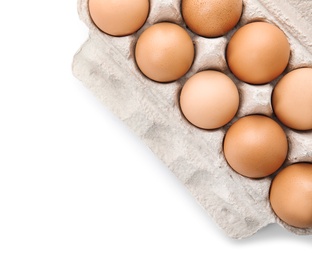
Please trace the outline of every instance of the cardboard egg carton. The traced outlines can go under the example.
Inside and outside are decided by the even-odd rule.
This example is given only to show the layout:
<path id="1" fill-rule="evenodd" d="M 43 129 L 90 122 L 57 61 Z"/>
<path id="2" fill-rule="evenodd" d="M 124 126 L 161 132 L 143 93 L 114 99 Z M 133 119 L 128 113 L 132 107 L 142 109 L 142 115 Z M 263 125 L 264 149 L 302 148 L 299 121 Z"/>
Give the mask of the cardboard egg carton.
<path id="1" fill-rule="evenodd" d="M 107 35 L 96 28 L 89 15 L 88 0 L 78 0 L 78 10 L 80 17 L 90 29 L 90 36 L 74 57 L 73 66 L 73 73 L 79 79 L 118 117 L 137 135 L 143 140 L 146 144 L 168 167 L 187 188 L 200 204 L 228 236 L 235 238 L 242 238 L 250 236 L 270 223 L 277 223 L 295 234 L 312 234 L 312 229 L 302 229 L 291 227 L 277 218 L 270 206 L 268 195 L 272 177 L 255 180 L 244 177 L 234 172 L 225 161 L 222 149 L 223 138 L 229 126 L 240 117 L 251 114 L 263 114 L 274 118 L 271 103 L 271 93 L 279 78 L 268 84 L 256 86 L 239 81 L 229 71 L 225 57 L 225 51 L 228 41 L 236 30 L 248 22 L 259 20 L 264 20 L 274 24 L 284 31 L 291 46 L 291 58 L 285 73 L 293 69 L 312 65 L 312 12 L 312 1 L 288 0 L 259 0 L 244 0 L 243 16 L 237 26 L 223 37 L 213 38 L 205 38 L 188 31 L 195 45 L 196 55 L 193 65 L 186 75 L 177 81 L 170 83 L 156 83 L 143 76 L 135 63 L 134 52 L 135 44 L 140 34 L 148 27 L 158 22 L 167 21 L 175 23 L 185 28 L 180 9 L 181 0 L 150 0 L 150 13 L 145 25 L 137 32 L 127 37 L 114 37 Z M 184 119 L 179 108 L 178 98 L 180 90 L 187 79 L 197 72 L 205 69 L 216 69 L 230 76 L 237 85 L 240 96 L 240 107 L 236 116 L 228 125 L 216 130 L 204 130 L 196 128 Z M 289 141 L 289 154 L 284 166 L 294 162 L 305 161 L 312 161 L 312 131 L 299 132 L 284 128 Z"/>

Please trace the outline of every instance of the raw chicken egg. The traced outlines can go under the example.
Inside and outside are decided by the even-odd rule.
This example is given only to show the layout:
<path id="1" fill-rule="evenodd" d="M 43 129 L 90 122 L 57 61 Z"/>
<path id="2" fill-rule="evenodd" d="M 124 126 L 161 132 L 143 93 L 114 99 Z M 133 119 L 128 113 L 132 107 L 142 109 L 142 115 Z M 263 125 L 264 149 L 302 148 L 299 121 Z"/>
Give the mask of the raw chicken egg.
<path id="1" fill-rule="evenodd" d="M 260 178 L 268 176 L 272 174 L 280 168 L 285 160 L 288 152 L 288 143 L 286 135 L 280 125 L 270 118 L 262 115 L 250 115 L 239 119 L 229 128 L 225 136 L 223 147 L 225 159 L 232 168 L 234 170 L 241 175 L 252 178 Z"/>
<path id="2" fill-rule="evenodd" d="M 89 12 L 92 19 L 94 23 L 99 29 L 108 34 L 114 36 L 124 36 L 129 35 L 135 32 L 141 28 L 144 24 L 148 16 L 149 12 L 149 0 L 89 0 Z"/>
<path id="3" fill-rule="evenodd" d="M 266 22 L 252 22 L 240 28 L 231 38 L 227 47 L 226 56 L 229 68 L 237 78 L 245 82 L 253 84 L 262 84 L 267 83 L 275 79 L 284 71 L 288 64 L 290 56 L 290 46 L 286 36 L 277 26 Z"/>
<path id="4" fill-rule="evenodd" d="M 189 78 L 181 90 L 180 99 L 180 105 L 182 112 L 188 121 L 199 128 L 208 129 L 213 129 L 218 128 L 228 123 L 235 115 L 239 106 L 239 94 L 236 86 L 232 80 L 225 74 L 214 70 L 210 70 L 208 71 L 203 71 L 196 74 Z"/>
<path id="5" fill-rule="evenodd" d="M 272 98 L 272 104 L 274 112 L 278 119 L 285 125 L 291 128 L 298 130 L 308 130 L 312 129 L 312 68 L 301 68 L 292 71 L 287 74 L 280 80 L 276 86 L 273 91 Z"/>
<path id="6" fill-rule="evenodd" d="M 296 163 L 285 168 L 278 173 L 271 183 L 270 194 L 269 198 L 270 198 L 271 207 L 278 217 L 286 223 L 292 226 L 300 228 L 312 228 L 312 163 Z"/>
<path id="7" fill-rule="evenodd" d="M 135 59 L 139 68 L 144 75 L 153 80 L 159 82 L 170 82 L 178 79 L 184 75 L 190 68 L 193 62 L 195 52 L 193 42 L 186 30 L 176 24 L 168 22 L 161 22 L 153 25 L 147 29 L 140 35 L 135 48 Z"/>
<path id="8" fill-rule="evenodd" d="M 187 26 L 194 32 L 199 35 L 206 37 L 216 37 L 221 36 L 225 34 L 233 28 L 238 22 L 241 16 L 243 7 L 242 0 L 182 0 L 182 15 Z"/>

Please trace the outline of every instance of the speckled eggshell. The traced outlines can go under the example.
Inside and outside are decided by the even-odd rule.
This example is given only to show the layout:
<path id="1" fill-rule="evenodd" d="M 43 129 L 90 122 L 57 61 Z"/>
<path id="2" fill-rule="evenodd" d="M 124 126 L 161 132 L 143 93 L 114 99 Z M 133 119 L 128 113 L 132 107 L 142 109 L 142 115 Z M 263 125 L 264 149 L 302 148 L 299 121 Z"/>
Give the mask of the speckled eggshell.
<path id="1" fill-rule="evenodd" d="M 199 35 L 206 37 L 216 37 L 221 36 L 225 34 L 235 27 L 239 20 L 241 16 L 243 7 L 242 0 L 182 0 L 182 15 L 187 26 L 194 32 Z"/>

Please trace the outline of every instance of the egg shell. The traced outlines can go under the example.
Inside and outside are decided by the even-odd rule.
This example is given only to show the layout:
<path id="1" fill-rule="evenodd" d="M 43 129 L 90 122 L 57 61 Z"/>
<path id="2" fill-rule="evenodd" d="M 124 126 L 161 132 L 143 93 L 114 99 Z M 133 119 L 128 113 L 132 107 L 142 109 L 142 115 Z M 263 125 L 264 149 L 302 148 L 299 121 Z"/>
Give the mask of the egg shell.
<path id="1" fill-rule="evenodd" d="M 202 71 L 194 75 L 186 81 L 182 89 L 180 97 L 180 103 L 181 109 L 185 117 L 193 124 L 198 127 L 206 129 L 213 129 L 221 127 L 230 122 L 234 117 L 237 112 L 239 105 L 239 94 L 236 86 L 232 80 L 225 74 L 214 70 L 210 70 L 208 71 Z"/>
<path id="2" fill-rule="evenodd" d="M 144 75 L 153 80 L 160 82 L 168 82 L 176 80 L 183 76 L 190 68 L 193 62 L 195 53 L 194 46 L 191 38 L 185 29 L 173 23 L 165 22 L 161 22 L 153 25 L 143 32 L 138 39 L 135 50 L 135 59 L 139 68 Z"/>
<path id="3" fill-rule="evenodd" d="M 289 225 L 300 228 L 312 228 L 312 163 L 296 163 L 285 168 L 276 175 L 271 185 L 270 194 L 270 203 L 276 215 Z"/>
<path id="4" fill-rule="evenodd" d="M 104 32 L 111 35 L 116 36 L 122 36 L 129 35 L 135 32 L 141 28 L 145 22 L 148 16 L 149 12 L 149 0 L 113 0 L 115 1 L 107 0 L 89 0 L 88 5 L 90 15 L 93 21 L 98 28 Z"/>
<path id="5" fill-rule="evenodd" d="M 268 117 L 260 115 L 250 115 L 239 119 L 228 129 L 228 130 L 225 136 L 223 147 L 225 157 L 230 166 L 238 173 L 244 176 L 252 178 L 261 178 L 266 177 L 272 174 L 280 168 L 286 159 L 288 150 L 288 143 L 286 135 L 282 128 L 272 119 Z"/>
<path id="6" fill-rule="evenodd" d="M 225 34 L 235 27 L 241 17 L 243 5 L 242 0 L 182 0 L 181 5 L 182 15 L 187 26 L 194 32 L 199 35 L 206 37 L 217 37 L 221 36 Z"/>
<path id="7" fill-rule="evenodd" d="M 312 130 L 312 68 L 299 68 L 288 73 L 279 81 L 274 89 L 272 96 L 272 100 L 273 110 L 276 115 L 281 122 L 285 125 L 291 128 L 298 130 Z"/>
<path id="8" fill-rule="evenodd" d="M 226 54 L 228 65 L 230 69 L 237 78 L 245 82 L 253 84 L 265 84 L 275 79 L 283 73 L 288 64 L 290 56 L 290 45 L 286 36 L 283 31 L 276 26 L 267 22 L 252 22 L 238 29 L 231 38 L 228 44 Z"/>

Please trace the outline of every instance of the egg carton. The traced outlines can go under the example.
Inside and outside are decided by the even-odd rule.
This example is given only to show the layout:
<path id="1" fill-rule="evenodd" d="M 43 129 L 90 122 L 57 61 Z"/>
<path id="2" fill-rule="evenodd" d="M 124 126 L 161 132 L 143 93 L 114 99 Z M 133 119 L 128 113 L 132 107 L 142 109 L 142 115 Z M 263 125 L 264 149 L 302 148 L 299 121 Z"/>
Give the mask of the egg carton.
<path id="1" fill-rule="evenodd" d="M 185 186 L 217 224 L 228 236 L 239 239 L 251 236 L 260 229 L 272 223 L 277 223 L 295 234 L 304 235 L 312 234 L 312 229 L 302 229 L 289 226 L 278 218 L 271 209 L 268 197 L 272 176 L 256 180 L 243 177 L 232 170 L 225 161 L 222 149 L 223 138 L 229 126 L 240 117 L 251 114 L 263 114 L 274 118 L 271 103 L 271 93 L 279 78 L 265 85 L 255 86 L 239 81 L 229 71 L 225 57 L 225 50 L 230 38 L 237 29 L 247 23 L 258 20 L 270 21 L 285 32 L 291 47 L 291 56 L 289 64 L 282 76 L 289 71 L 301 67 L 312 66 L 312 1 L 289 0 L 261 1 L 243 0 L 243 14 L 237 26 L 224 36 L 215 38 L 207 38 L 196 35 L 187 29 L 182 18 L 180 0 L 150 0 L 150 14 L 144 26 L 133 35 L 122 37 L 112 37 L 100 31 L 93 23 L 89 15 L 88 0 L 78 0 L 78 12 L 81 18 L 89 28 L 89 38 L 76 53 L 73 62 L 73 73 L 79 79 L 119 118 L 155 153 Z M 134 51 L 137 39 L 144 30 L 154 24 L 163 21 L 173 22 L 185 28 L 191 36 L 195 46 L 196 56 L 193 65 L 186 75 L 173 83 L 157 83 L 146 78 L 139 70 L 135 62 Z M 236 117 L 227 125 L 215 130 L 204 130 L 195 127 L 185 120 L 180 110 L 178 99 L 179 93 L 186 80 L 197 72 L 205 69 L 216 69 L 230 76 L 238 87 L 240 98 L 240 106 Z M 301 161 L 312 161 L 312 131 L 299 132 L 284 127 L 289 143 L 289 153 L 284 166 Z"/>

